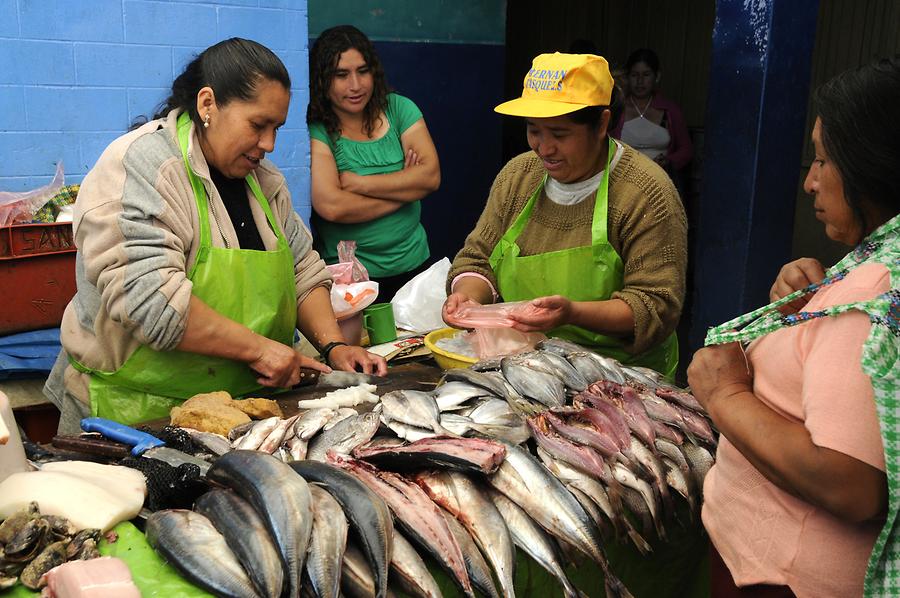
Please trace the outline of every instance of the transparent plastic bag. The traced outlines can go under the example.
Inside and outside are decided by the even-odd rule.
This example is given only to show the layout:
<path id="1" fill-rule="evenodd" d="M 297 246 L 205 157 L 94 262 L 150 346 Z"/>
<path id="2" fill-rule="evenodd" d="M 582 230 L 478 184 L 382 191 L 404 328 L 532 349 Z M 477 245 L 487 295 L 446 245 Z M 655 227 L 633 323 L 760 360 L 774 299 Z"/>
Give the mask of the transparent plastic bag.
<path id="1" fill-rule="evenodd" d="M 543 334 L 538 332 L 524 333 L 512 328 L 476 328 L 467 337 L 479 359 L 489 358 L 510 355 L 533 350 L 536 344 L 548 338 Z"/>
<path id="2" fill-rule="evenodd" d="M 330 295 L 331 304 L 336 318 L 339 322 L 349 319 L 374 302 L 378 295 L 378 282 L 370 281 L 366 269 L 355 255 L 356 241 L 339 241 L 337 248 L 340 262 L 336 264 L 326 266 L 334 281 Z"/>
<path id="3" fill-rule="evenodd" d="M 369 281 L 369 276 L 367 270 L 363 264 L 355 257 L 356 241 L 350 240 L 343 240 L 338 242 L 337 248 L 338 258 L 340 263 L 352 263 L 352 270 L 351 281 L 356 282 Z"/>
<path id="4" fill-rule="evenodd" d="M 62 160 L 57 165 L 55 176 L 48 185 L 26 192 L 0 192 L 0 226 L 8 226 L 18 222 L 31 222 L 35 213 L 49 200 L 55 196 L 63 186 L 65 180 Z"/>
<path id="5" fill-rule="evenodd" d="M 336 264 L 327 265 L 326 268 L 330 273 L 335 284 L 349 284 L 353 282 L 352 274 L 353 274 L 353 262 L 341 262 Z"/>
<path id="6" fill-rule="evenodd" d="M 510 315 L 521 314 L 528 314 L 535 310 L 530 301 L 519 301 L 484 305 L 473 303 L 464 303 L 459 307 L 454 315 L 454 323 L 457 327 L 468 328 L 509 328 L 514 325 L 514 321 L 510 319 Z"/>

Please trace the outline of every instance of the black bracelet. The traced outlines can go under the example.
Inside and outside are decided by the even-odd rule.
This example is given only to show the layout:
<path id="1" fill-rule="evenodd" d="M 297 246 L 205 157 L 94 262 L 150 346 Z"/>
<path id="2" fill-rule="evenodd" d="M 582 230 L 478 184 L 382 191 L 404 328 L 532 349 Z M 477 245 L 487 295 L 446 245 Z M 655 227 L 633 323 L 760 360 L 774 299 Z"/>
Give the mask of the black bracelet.
<path id="1" fill-rule="evenodd" d="M 329 355 L 333 349 L 339 346 L 349 346 L 348 343 L 341 341 L 331 341 L 319 350 L 320 354 L 325 362 L 325 363 L 329 363 Z"/>

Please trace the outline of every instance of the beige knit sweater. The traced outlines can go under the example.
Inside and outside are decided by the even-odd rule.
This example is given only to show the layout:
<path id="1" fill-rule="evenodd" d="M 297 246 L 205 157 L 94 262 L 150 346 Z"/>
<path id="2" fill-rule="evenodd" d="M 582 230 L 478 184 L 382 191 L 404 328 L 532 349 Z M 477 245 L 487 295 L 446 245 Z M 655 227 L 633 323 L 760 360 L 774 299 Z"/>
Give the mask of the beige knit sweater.
<path id="1" fill-rule="evenodd" d="M 687 261 L 687 226 L 684 210 L 677 192 L 669 178 L 659 166 L 624 143 L 624 152 L 609 176 L 608 223 L 609 242 L 622 259 L 624 266 L 624 287 L 611 296 L 626 302 L 634 312 L 634 336 L 625 339 L 627 352 L 641 353 L 659 344 L 673 332 L 678 322 L 683 304 Z M 476 272 L 486 277 L 497 288 L 496 278 L 488 262 L 491 253 L 502 235 L 512 224 L 546 172 L 537 156 L 531 151 L 511 159 L 496 177 L 483 213 L 454 260 L 449 273 L 448 286 L 456 276 L 464 272 Z M 533 209 L 530 221 L 517 241 L 523 256 L 589 245 L 594 201 L 582 201 L 570 206 L 555 204 L 542 192 Z"/>

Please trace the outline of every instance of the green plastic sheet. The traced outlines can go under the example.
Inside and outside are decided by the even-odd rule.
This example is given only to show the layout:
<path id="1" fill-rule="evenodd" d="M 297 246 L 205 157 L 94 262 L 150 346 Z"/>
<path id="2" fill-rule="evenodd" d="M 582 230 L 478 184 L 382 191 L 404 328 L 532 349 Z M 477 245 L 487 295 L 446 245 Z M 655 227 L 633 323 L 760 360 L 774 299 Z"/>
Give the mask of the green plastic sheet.
<path id="1" fill-rule="evenodd" d="M 641 556 L 630 544 L 610 543 L 605 548 L 612 568 L 636 598 L 704 598 L 709 596 L 708 541 L 700 523 L 695 521 L 682 527 L 670 526 L 668 542 L 652 541 L 653 553 Z M 120 538 L 114 543 L 102 541 L 99 548 L 102 555 L 118 557 L 127 563 L 143 598 L 204 598 L 213 596 L 184 579 L 149 546 L 143 533 L 128 521 L 113 528 Z M 518 551 L 515 584 L 517 595 L 555 598 L 564 596 L 559 582 L 522 552 Z M 590 598 L 601 598 L 605 595 L 603 576 L 598 566 L 586 559 L 569 567 L 567 572 L 573 583 Z M 425 559 L 445 597 L 449 598 L 460 595 L 452 579 L 432 561 Z M 19 585 L 0 594 L 4 598 L 32 598 L 40 595 Z"/>
<path id="2" fill-rule="evenodd" d="M 141 592 L 142 598 L 211 598 L 213 595 L 203 591 L 181 577 L 176 570 L 165 562 L 148 544 L 143 533 L 130 522 L 119 523 L 113 530 L 119 535 L 117 541 L 111 543 L 103 539 L 99 546 L 100 555 L 120 558 L 126 562 L 130 570 L 135 584 Z M 30 598 L 40 596 L 40 592 L 32 592 L 20 584 L 11 589 L 0 593 L 3 598 Z"/>

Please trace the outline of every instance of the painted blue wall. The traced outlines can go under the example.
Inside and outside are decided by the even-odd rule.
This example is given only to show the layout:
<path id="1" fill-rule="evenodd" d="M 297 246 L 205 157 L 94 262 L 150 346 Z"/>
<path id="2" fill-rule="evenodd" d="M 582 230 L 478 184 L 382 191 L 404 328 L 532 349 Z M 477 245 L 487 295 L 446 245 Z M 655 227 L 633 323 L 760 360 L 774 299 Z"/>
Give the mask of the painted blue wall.
<path id="1" fill-rule="evenodd" d="M 797 0 L 793 2 L 718 0 L 712 52 L 703 164 L 704 172 L 694 256 L 695 278 L 690 343 L 693 350 L 702 346 L 707 328 L 768 303 L 768 291 L 781 266 L 790 260 L 794 210 L 797 193 L 797 168 L 802 150 L 818 4 L 818 0 Z"/>
<path id="2" fill-rule="evenodd" d="M 308 94 L 307 0 L 0 0 L 0 191 L 27 190 L 50 182 L 57 161 L 64 160 L 66 182 L 80 182 L 110 141 L 125 132 L 137 115 L 149 115 L 166 96 L 173 79 L 198 52 L 220 40 L 236 36 L 253 39 L 270 47 L 285 63 L 291 75 L 293 97 L 288 120 L 279 134 L 276 151 L 270 156 L 286 175 L 298 212 L 309 219 L 309 148 L 305 117 Z"/>

